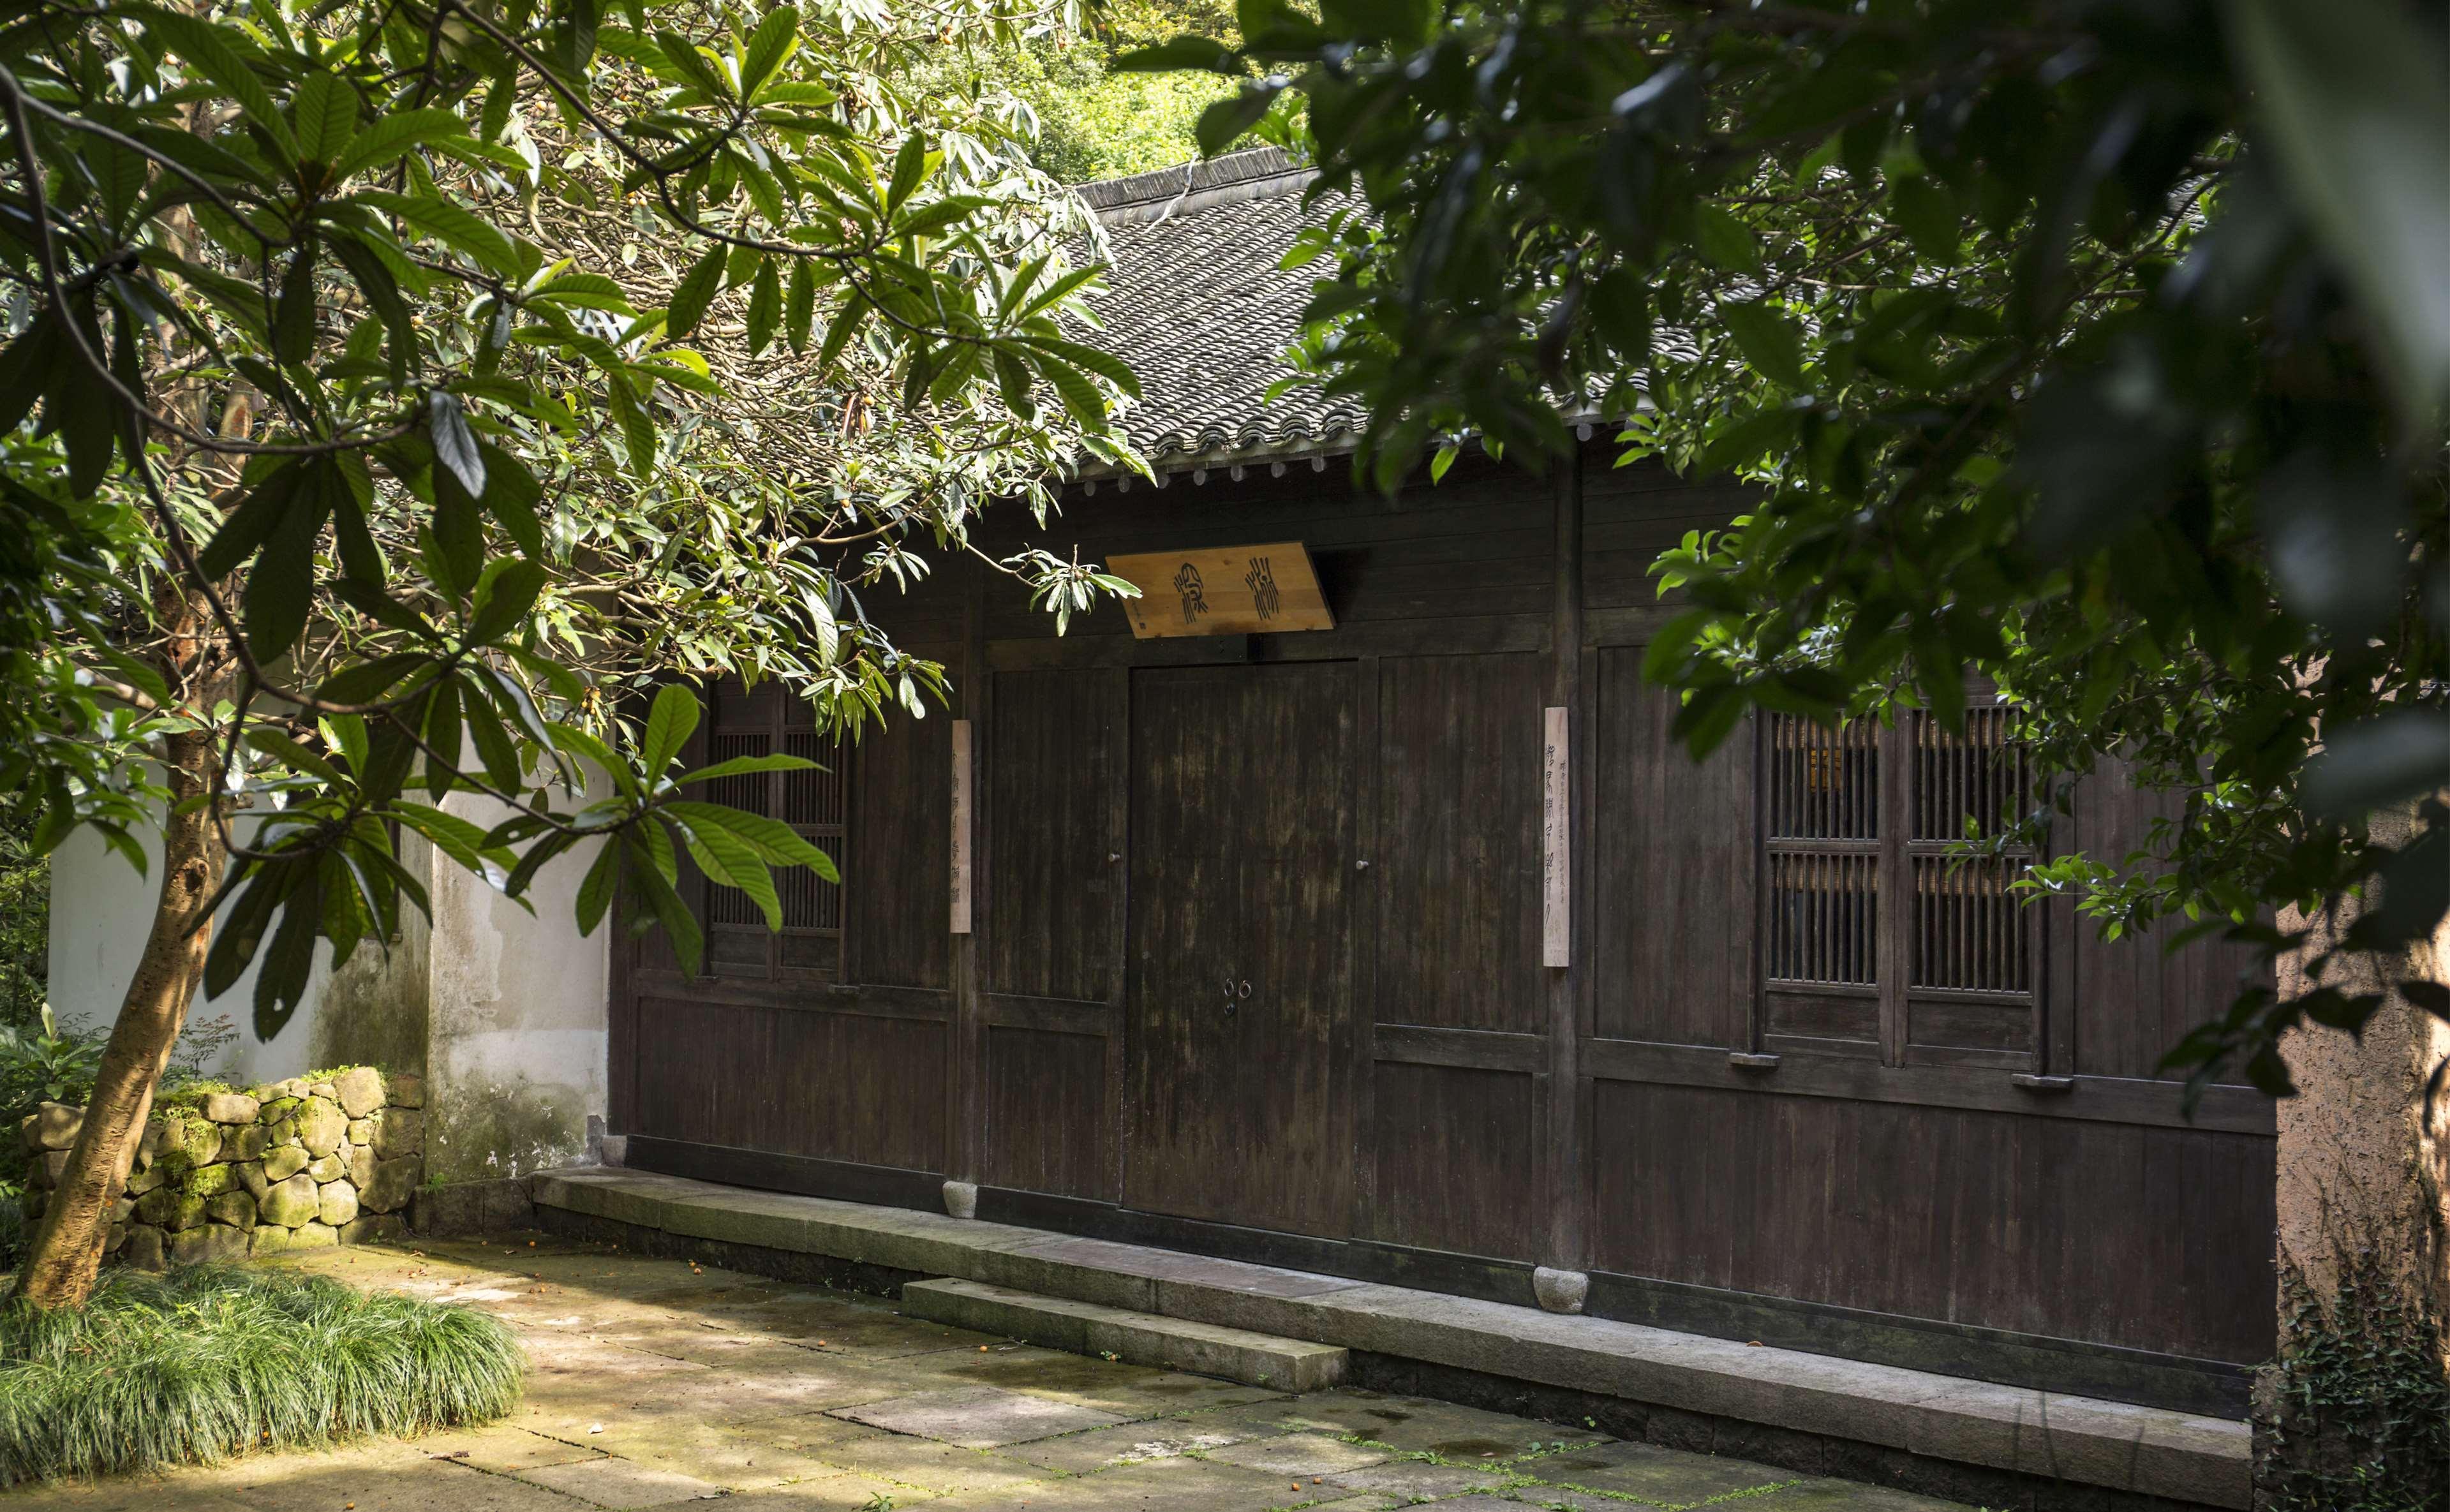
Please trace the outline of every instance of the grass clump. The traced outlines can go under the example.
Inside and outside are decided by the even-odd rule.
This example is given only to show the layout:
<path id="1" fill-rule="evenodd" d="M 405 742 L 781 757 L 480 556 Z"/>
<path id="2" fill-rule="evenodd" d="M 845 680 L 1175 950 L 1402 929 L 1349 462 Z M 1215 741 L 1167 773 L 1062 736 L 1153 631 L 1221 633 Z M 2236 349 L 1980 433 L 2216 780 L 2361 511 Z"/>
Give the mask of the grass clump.
<path id="1" fill-rule="evenodd" d="M 12 1302 L 0 1308 L 0 1484 L 213 1462 L 254 1449 L 310 1447 L 362 1434 L 404 1434 L 499 1418 L 516 1405 L 524 1369 L 523 1352 L 504 1324 L 475 1309 L 354 1289 L 327 1278 L 221 1266 L 197 1266 L 157 1276 L 124 1270 L 107 1271 L 85 1308 L 46 1313 Z"/>

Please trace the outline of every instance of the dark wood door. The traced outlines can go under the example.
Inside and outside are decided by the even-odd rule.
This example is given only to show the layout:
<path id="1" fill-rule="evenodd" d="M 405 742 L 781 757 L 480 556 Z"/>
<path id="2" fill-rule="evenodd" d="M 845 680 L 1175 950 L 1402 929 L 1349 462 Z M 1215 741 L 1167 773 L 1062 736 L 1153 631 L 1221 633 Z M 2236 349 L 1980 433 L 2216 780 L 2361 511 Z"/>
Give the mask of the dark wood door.
<path id="1" fill-rule="evenodd" d="M 1353 1149 L 1345 1086 L 1355 1027 L 1351 924 L 1355 867 L 1353 804 L 1358 684 L 1353 664 L 1144 669 L 1133 687 L 1130 1048 L 1133 1098 L 1126 1158 L 1126 1202 L 1147 1211 L 1314 1234 L 1341 1234 L 1348 1226 Z"/>

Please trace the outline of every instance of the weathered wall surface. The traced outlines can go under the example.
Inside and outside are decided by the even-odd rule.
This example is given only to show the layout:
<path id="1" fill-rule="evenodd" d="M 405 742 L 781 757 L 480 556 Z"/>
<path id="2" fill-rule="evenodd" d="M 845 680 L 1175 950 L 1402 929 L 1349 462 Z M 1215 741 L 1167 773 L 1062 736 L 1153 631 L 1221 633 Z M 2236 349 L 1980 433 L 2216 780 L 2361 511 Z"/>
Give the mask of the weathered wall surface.
<path id="1" fill-rule="evenodd" d="M 589 1116 L 606 1109 L 606 1041 L 610 921 L 585 940 L 574 928 L 575 892 L 596 852 L 591 843 L 547 865 L 528 889 L 533 915 L 475 876 L 445 863 L 432 870 L 435 947 L 428 955 L 429 1170 L 443 1184 L 512 1177 L 585 1158 Z M 496 824 L 507 812 L 490 799 L 461 794 L 447 800 L 445 806 L 478 824 Z"/>
<path id="2" fill-rule="evenodd" d="M 2450 1094 L 2425 1108 L 2424 1080 L 2450 1051 L 2450 1025 L 2424 1013 L 2394 989 L 2389 1001 L 2357 1038 L 2320 1027 L 2298 1030 L 2285 1048 L 2301 1095 L 2279 1102 L 2278 1216 L 2281 1256 L 2303 1271 L 2318 1295 L 2335 1290 L 2340 1259 L 2373 1246 L 2393 1270 L 2431 1291 L 2438 1307 L 2450 1311 Z M 2401 958 L 2355 957 L 2335 967 L 2330 980 L 2349 991 L 2391 989 L 2404 980 L 2450 981 L 2450 927 Z M 2299 960 L 2282 964 L 2279 986 L 2285 998 L 2315 986 Z M 2318 942 L 2337 938 L 2355 916 L 2343 912 L 2317 921 Z"/>

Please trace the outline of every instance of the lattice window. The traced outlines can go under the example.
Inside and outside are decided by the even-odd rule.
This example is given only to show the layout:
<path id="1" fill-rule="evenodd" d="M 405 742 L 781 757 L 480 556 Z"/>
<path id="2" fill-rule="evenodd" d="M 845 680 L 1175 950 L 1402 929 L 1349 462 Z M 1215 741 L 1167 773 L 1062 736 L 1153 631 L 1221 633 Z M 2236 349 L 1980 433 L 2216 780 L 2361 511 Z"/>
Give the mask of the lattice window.
<path id="1" fill-rule="evenodd" d="M 705 747 L 707 764 L 779 751 L 821 764 L 820 769 L 740 775 L 709 783 L 706 798 L 782 821 L 841 866 L 846 851 L 845 752 L 814 728 L 808 707 L 770 683 L 749 692 L 733 684 L 717 688 Z M 715 976 L 772 976 L 779 971 L 833 973 L 839 969 L 842 917 L 841 888 L 806 867 L 788 867 L 773 872 L 783 924 L 779 934 L 769 931 L 763 912 L 747 893 L 708 881 L 704 886 L 709 971 Z"/>
<path id="2" fill-rule="evenodd" d="M 1770 715 L 1761 726 L 1762 936 L 1760 1024 L 1763 1047 L 1878 1057 L 1885 1061 L 2028 1066 L 2032 1060 L 2040 974 L 2036 924 L 2015 885 L 2034 858 L 2024 847 L 1973 860 L 1960 852 L 1967 837 L 1996 835 L 2019 820 L 2035 785 L 2030 756 L 2012 737 L 2011 711 L 1995 705 L 1979 705 L 1955 735 L 1926 714 L 1909 713 L 1894 725 L 1855 721 L 1834 730 L 1790 715 Z"/>
<path id="3" fill-rule="evenodd" d="M 1915 825 L 1911 847 L 1915 903 L 1911 987 L 2024 997 L 2033 988 L 2033 940 L 2014 884 L 2030 863 L 2031 854 L 2022 848 L 1999 859 L 1967 860 L 1949 855 L 1953 843 L 1973 836 L 1995 835 L 2017 822 L 2034 785 L 2028 752 L 2009 736 L 2009 710 L 1994 706 L 1968 710 L 1963 735 L 1954 735 L 1927 715 L 1915 715 Z"/>
<path id="4" fill-rule="evenodd" d="M 1771 981 L 1863 987 L 1876 985 L 1879 915 L 1877 863 L 1880 758 L 1875 726 L 1850 725 L 1836 731 L 1791 715 L 1772 715 L 1766 730 L 1766 837 L 1770 899 L 1765 970 Z"/>
<path id="5" fill-rule="evenodd" d="M 770 779 L 767 774 L 748 774 L 715 780 L 706 785 L 706 801 L 771 816 Z M 708 890 L 707 921 L 710 925 L 754 925 L 763 929 L 765 922 L 763 912 L 746 892 L 710 882 Z M 713 765 L 738 758 L 767 755 L 771 749 L 771 735 L 765 731 L 717 731 L 708 735 L 707 765 Z"/>
<path id="6" fill-rule="evenodd" d="M 842 865 L 846 829 L 846 751 L 812 729 L 797 729 L 785 734 L 787 753 L 820 764 L 818 768 L 786 773 L 783 780 L 783 818 L 795 831 Z M 786 928 L 838 935 L 841 921 L 840 888 L 804 866 L 786 873 L 779 890 Z"/>

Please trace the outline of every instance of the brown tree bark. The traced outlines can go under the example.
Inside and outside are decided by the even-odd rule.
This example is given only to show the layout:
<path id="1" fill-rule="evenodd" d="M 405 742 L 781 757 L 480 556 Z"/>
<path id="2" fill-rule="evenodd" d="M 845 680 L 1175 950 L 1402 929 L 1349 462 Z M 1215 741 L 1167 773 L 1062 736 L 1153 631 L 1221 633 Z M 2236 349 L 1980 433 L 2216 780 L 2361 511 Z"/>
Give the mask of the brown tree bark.
<path id="1" fill-rule="evenodd" d="M 94 1095 L 18 1272 L 15 1296 L 42 1308 L 82 1307 L 93 1288 L 107 1241 L 111 1211 L 126 1186 L 160 1077 L 165 1071 L 202 977 L 213 932 L 204 912 L 223 878 L 225 856 L 216 817 L 206 804 L 181 811 L 179 804 L 214 790 L 217 754 L 209 733 L 182 733 L 167 738 L 163 764 L 173 803 L 163 831 L 162 887 L 146 946 L 101 1059 Z"/>

